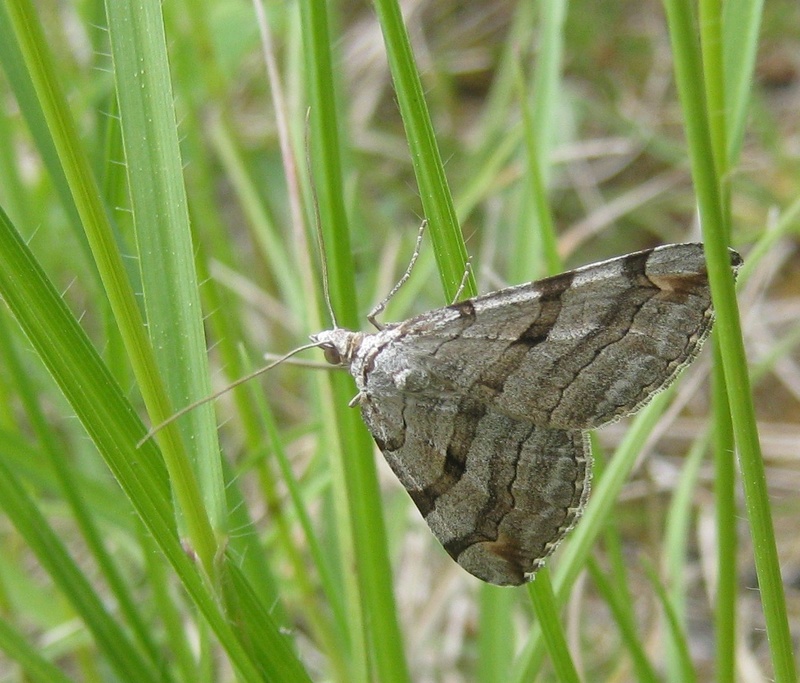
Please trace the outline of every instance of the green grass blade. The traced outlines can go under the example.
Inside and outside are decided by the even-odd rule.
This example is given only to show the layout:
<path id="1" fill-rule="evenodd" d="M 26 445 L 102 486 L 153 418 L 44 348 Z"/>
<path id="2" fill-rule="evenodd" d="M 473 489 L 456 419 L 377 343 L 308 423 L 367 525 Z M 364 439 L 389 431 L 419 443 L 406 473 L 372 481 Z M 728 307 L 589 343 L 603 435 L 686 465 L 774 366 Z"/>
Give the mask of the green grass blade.
<path id="1" fill-rule="evenodd" d="M 559 100 L 559 91 L 563 54 L 563 31 L 568 3 L 564 0 L 541 0 L 539 4 L 540 14 L 541 45 L 538 52 L 532 92 L 532 114 L 534 145 L 538 153 L 538 175 L 543 186 L 548 187 L 550 175 L 550 157 L 555 136 L 554 132 Z"/>
<path id="2" fill-rule="evenodd" d="M 669 509 L 664 536 L 665 576 L 664 581 L 675 619 L 680 625 L 681 633 L 685 634 L 688 629 L 688 614 L 686 590 L 687 580 L 684 569 L 689 551 L 688 546 L 694 502 L 694 495 L 701 466 L 708 447 L 708 437 L 696 440 L 687 456 Z M 684 672 L 680 649 L 683 645 L 676 643 L 672 637 L 666 644 L 666 666 L 667 680 L 678 682 L 683 680 Z M 728 526 L 735 528 L 731 520 L 726 520 Z M 673 629 L 668 626 L 668 632 L 675 634 Z"/>
<path id="3" fill-rule="evenodd" d="M 111 2 L 106 5 L 121 125 L 149 333 L 157 360 L 174 405 L 179 407 L 210 394 L 202 319 L 177 134 L 160 2 Z M 180 421 L 185 443 L 193 444 L 194 472 L 184 451 L 164 450 L 173 489 L 180 504 L 192 544 L 207 571 L 211 572 L 217 551 L 215 533 L 222 534 L 227 526 L 223 481 L 218 453 L 213 406 L 203 405 Z"/>
<path id="4" fill-rule="evenodd" d="M 721 373 L 715 369 L 712 382 L 714 413 L 713 442 L 715 475 L 714 484 L 717 530 L 717 581 L 714 619 L 716 647 L 715 655 L 717 680 L 731 680 L 735 679 L 737 607 L 737 586 L 739 579 L 736 570 L 736 561 L 739 544 L 737 532 L 738 513 L 736 495 L 737 477 L 735 459 L 735 442 L 730 413 L 727 409 L 728 403 L 727 388 Z M 723 368 L 718 345 L 714 343 L 715 368 Z"/>
<path id="5" fill-rule="evenodd" d="M 398 2 L 394 0 L 376 0 L 375 5 L 384 38 L 390 68 L 410 150 L 425 215 L 427 219 L 444 291 L 448 302 L 453 300 L 464 275 L 467 257 L 467 252 L 460 229 L 431 120 L 425 101 L 423 90 Z M 473 296 L 477 293 L 474 277 L 470 274 L 463 291 L 464 297 Z"/>
<path id="6" fill-rule="evenodd" d="M 613 616 L 624 644 L 629 650 L 638 683 L 655 683 L 660 680 L 648 659 L 637 630 L 637 626 L 633 618 L 628 595 L 624 595 L 622 590 L 614 585 L 594 559 L 590 558 L 587 564 L 588 571 L 599 592 L 603 597 Z"/>
<path id="7" fill-rule="evenodd" d="M 111 618 L 101 600 L 71 557 L 32 499 L 27 494 L 10 469 L 0 462 L 0 505 L 53 579 L 75 608 L 94 637 L 99 647 L 120 676 L 135 670 L 142 681 L 159 681 L 158 673 L 142 656 L 133 645 L 119 625 Z"/>
<path id="8" fill-rule="evenodd" d="M 519 596 L 520 591 L 512 590 L 503 587 L 485 586 L 479 592 L 480 624 L 478 646 L 478 670 L 477 681 L 488 683 L 507 679 L 510 665 L 513 659 L 513 650 L 514 642 L 513 625 L 509 617 L 512 612 L 512 608 Z"/>
<path id="9" fill-rule="evenodd" d="M 521 70 L 518 79 L 523 111 L 526 170 L 535 219 L 534 225 L 526 228 L 526 232 L 531 233 L 531 238 L 537 240 L 540 254 L 538 256 L 545 262 L 547 275 L 553 275 L 563 270 L 563 263 L 558 253 L 554 222 L 549 203 L 545 178 L 551 173 L 545 155 L 549 147 L 541 144 L 547 140 L 547 132 L 542 124 L 536 119 L 536 115 L 530 103 L 530 98 L 539 99 L 535 89 L 529 96 L 523 82 Z M 541 105 L 537 110 L 540 118 L 549 119 L 550 112 L 542 113 Z M 531 254 L 524 261 L 530 264 L 535 254 Z"/>
<path id="10" fill-rule="evenodd" d="M 231 588 L 228 600 L 233 606 L 232 617 L 242 627 L 240 635 L 256 663 L 260 665 L 263 680 L 275 683 L 283 683 L 287 681 L 302 683 L 310 683 L 311 679 L 295 657 L 290 641 L 280 632 L 270 616 L 268 607 L 263 604 L 252 591 L 252 587 L 237 567 L 235 561 L 229 561 L 226 566 L 228 574 L 225 580 L 225 587 Z"/>
<path id="11" fill-rule="evenodd" d="M 692 663 L 692 659 L 689 650 L 688 635 L 683 628 L 676 609 L 670 601 L 670 597 L 660 581 L 654 568 L 650 565 L 647 570 L 650 581 L 663 608 L 672 642 L 675 647 L 675 651 L 677 655 L 677 661 L 672 664 L 678 670 L 677 679 L 683 683 L 694 683 L 698 680 Z"/>
<path id="12" fill-rule="evenodd" d="M 20 636 L 18 632 L 4 619 L 0 619 L 0 649 L 10 658 L 18 663 L 28 680 L 38 683 L 72 683 L 75 679 L 69 678 L 58 668 L 42 657 L 39 648 L 32 646 Z"/>
<path id="13" fill-rule="evenodd" d="M 333 373 L 330 378 L 333 391 L 333 407 L 341 443 L 339 464 L 346 488 L 349 522 L 356 554 L 356 571 L 361 600 L 363 634 L 352 633 L 358 659 L 371 655 L 376 678 L 382 681 L 404 681 L 409 679 L 390 576 L 391 572 L 387 550 L 386 534 L 371 441 L 356 411 L 347 406 L 353 393 L 352 379 Z M 326 247 L 331 303 L 340 322 L 348 327 L 357 325 L 355 286 L 347 218 L 344 205 L 338 124 L 326 3 L 319 0 L 300 3 L 309 87 L 312 159 L 315 163 L 320 218 Z M 358 661 L 356 671 L 360 673 L 362 667 Z"/>
<path id="14" fill-rule="evenodd" d="M 9 330 L 3 321 L 0 325 L 0 356 L 3 360 L 2 364 L 13 376 L 29 420 L 51 467 L 57 478 L 60 493 L 65 497 L 83 537 L 119 605 L 120 611 L 124 614 L 140 645 L 147 653 L 152 662 L 156 662 L 162 657 L 130 590 L 106 546 L 92 510 L 94 499 L 88 495 L 83 481 L 73 472 L 74 464 L 63 457 L 63 452 L 52 431 L 30 383 L 28 376 L 13 347 Z"/>
<path id="15" fill-rule="evenodd" d="M 796 671 L 767 488 L 748 374 L 741 369 L 747 366 L 726 241 L 727 232 L 721 192 L 715 166 L 714 153 L 706 110 L 706 97 L 703 81 L 696 76 L 702 72 L 700 53 L 689 3 L 682 0 L 665 0 L 675 64 L 676 80 L 683 109 L 692 170 L 705 239 L 710 284 L 717 318 L 716 331 L 723 366 L 740 465 L 768 636 L 776 681 L 796 681 Z"/>
<path id="16" fill-rule="evenodd" d="M 731 205 L 730 181 L 733 161 L 729 155 L 733 151 L 737 156 L 743 130 L 743 115 L 747 108 L 753 63 L 732 82 L 725 67 L 725 55 L 748 55 L 754 60 L 754 50 L 747 50 L 747 31 L 739 27 L 732 31 L 721 4 L 706 0 L 699 7 L 703 70 L 706 92 L 709 130 L 717 177 L 721 184 L 723 231 L 726 241 L 730 241 Z M 715 485 L 718 543 L 718 590 L 714 624 L 718 627 L 715 656 L 719 681 L 733 679 L 736 641 L 735 564 L 737 547 L 735 490 L 736 478 L 733 455 L 735 447 L 733 430 L 727 404 L 727 390 L 718 343 L 715 336 L 714 345 L 713 391 L 714 401 L 714 439 Z M 673 563 L 675 585 L 671 596 L 677 617 L 685 618 L 679 570 L 682 560 L 675 556 Z M 681 656 L 670 657 L 672 680 L 682 680 Z M 734 135 L 740 138 L 732 141 L 728 119 L 731 112 L 734 117 Z M 735 89 L 734 97 L 729 101 L 729 85 Z M 757 31 L 749 44 L 755 47 Z M 673 638 L 671 642 L 673 651 L 677 650 Z M 735 84 L 747 86 L 741 91 Z"/>
<path id="17" fill-rule="evenodd" d="M 580 679 L 569 651 L 560 618 L 560 611 L 556 603 L 550 579 L 549 569 L 543 568 L 537 574 L 533 582 L 528 585 L 528 590 L 538 622 L 541 626 L 544 642 L 549 654 L 552 665 L 559 681 L 564 681 L 568 683 L 577 683 Z"/>
<path id="18" fill-rule="evenodd" d="M 48 129 L 44 114 L 36 96 L 35 89 L 25 65 L 25 61 L 13 29 L 5 3 L 0 5 L 0 59 L 5 74 L 13 88 L 16 100 L 24 116 L 32 135 L 33 140 L 49 173 L 75 235 L 87 258 L 86 263 L 92 267 L 91 274 L 96 275 L 85 235 L 81 229 L 81 221 L 54 144 Z"/>
<path id="19" fill-rule="evenodd" d="M 99 191 L 84 151 L 78 144 L 80 138 L 68 107 L 36 13 L 27 0 L 14 0 L 8 3 L 9 13 L 29 73 L 76 205 L 119 328 L 145 400 L 154 421 L 161 422 L 171 415 L 172 410 L 158 375 L 150 344 L 146 337 L 136 301 L 104 207 L 100 199 Z M 194 544 L 210 571 L 214 554 L 213 536 L 199 524 L 202 514 L 187 516 L 188 522 L 198 522 L 197 528 L 192 527 Z M 159 435 L 163 450 L 174 469 L 185 460 L 178 432 L 169 426 Z"/>
<path id="20" fill-rule="evenodd" d="M 729 0 L 721 4 L 723 26 L 722 31 L 724 86 L 726 105 L 727 156 L 732 160 L 738 160 L 745 133 L 756 61 L 764 2 L 760 0 Z"/>
<path id="21" fill-rule="evenodd" d="M 154 444 L 148 441 L 139 449 L 136 445 L 145 432 L 144 427 L 112 378 L 89 341 L 5 215 L 0 210 L 0 293 L 43 362 L 65 396 L 111 470 L 201 611 L 207 619 L 245 680 L 257 680 L 254 669 L 218 608 L 216 601 L 209 595 L 197 571 L 178 539 L 172 513 L 171 496 L 165 469 Z"/>

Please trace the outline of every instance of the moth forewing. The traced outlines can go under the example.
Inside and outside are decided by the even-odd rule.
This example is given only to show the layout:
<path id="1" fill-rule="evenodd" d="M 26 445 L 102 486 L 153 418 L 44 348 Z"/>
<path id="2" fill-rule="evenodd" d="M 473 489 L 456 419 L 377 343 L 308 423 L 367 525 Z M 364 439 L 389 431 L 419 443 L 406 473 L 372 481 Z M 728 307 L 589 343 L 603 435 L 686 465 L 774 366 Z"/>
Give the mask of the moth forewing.
<path id="1" fill-rule="evenodd" d="M 592 462 L 584 432 L 638 410 L 657 392 L 665 388 L 697 354 L 712 325 L 713 313 L 702 244 L 677 244 L 629 254 L 530 283 L 493 292 L 415 316 L 371 334 L 334 329 L 312 336 L 330 362 L 348 368 L 359 391 L 352 403 L 360 405 L 364 421 L 396 475 L 447 552 L 469 572 L 487 582 L 515 586 L 530 578 L 580 517 L 588 496 Z M 742 259 L 731 249 L 731 267 L 735 273 Z"/>

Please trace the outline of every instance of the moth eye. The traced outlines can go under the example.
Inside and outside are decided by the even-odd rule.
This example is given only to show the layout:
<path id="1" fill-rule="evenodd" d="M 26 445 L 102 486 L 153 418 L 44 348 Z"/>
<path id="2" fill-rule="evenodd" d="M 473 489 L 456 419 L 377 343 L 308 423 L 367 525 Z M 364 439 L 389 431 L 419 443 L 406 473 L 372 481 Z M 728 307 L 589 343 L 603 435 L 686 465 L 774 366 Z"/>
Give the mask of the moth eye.
<path id="1" fill-rule="evenodd" d="M 335 347 L 331 346 L 322 346 L 323 353 L 326 361 L 330 364 L 335 365 L 341 365 L 342 361 L 341 356 L 339 352 Z"/>

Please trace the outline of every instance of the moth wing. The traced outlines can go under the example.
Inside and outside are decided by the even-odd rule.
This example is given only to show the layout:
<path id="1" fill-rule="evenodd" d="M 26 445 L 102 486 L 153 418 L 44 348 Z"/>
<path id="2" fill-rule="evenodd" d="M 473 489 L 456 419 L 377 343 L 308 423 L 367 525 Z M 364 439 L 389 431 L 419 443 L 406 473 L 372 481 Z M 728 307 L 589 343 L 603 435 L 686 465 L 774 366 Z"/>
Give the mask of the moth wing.
<path id="1" fill-rule="evenodd" d="M 445 550 L 465 569 L 482 580 L 501 585 L 520 585 L 534 573 L 574 524 L 584 508 L 589 489 L 591 463 L 583 435 L 578 431 L 545 429 L 462 398 L 458 401 L 436 401 L 397 396 L 377 402 L 369 399 L 362 403 L 362 415 L 388 462 Z"/>
<path id="2" fill-rule="evenodd" d="M 638 252 L 531 283 L 494 292 L 416 317 L 398 325 L 402 333 L 392 345 L 393 363 L 413 368 L 417 379 L 408 391 L 432 396 L 443 393 L 475 396 L 512 418 L 531 421 L 538 426 L 563 429 L 592 429 L 638 409 L 657 392 L 668 386 L 682 368 L 695 357 L 712 326 L 713 314 L 702 245 L 679 244 Z M 742 259 L 731 250 L 731 265 L 735 272 Z"/>

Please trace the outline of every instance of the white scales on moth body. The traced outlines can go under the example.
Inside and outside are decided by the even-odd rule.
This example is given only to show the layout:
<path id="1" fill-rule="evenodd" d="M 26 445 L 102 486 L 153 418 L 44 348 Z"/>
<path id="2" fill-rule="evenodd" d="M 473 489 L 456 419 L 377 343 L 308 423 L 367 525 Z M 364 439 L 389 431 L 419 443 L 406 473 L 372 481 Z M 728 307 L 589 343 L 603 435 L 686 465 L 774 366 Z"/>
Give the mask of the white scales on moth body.
<path id="1" fill-rule="evenodd" d="M 576 522 L 586 505 L 591 477 L 591 457 L 585 433 L 636 411 L 673 381 L 679 372 L 696 356 L 714 321 L 702 244 L 670 244 L 608 260 L 537 281 L 492 292 L 424 313 L 369 334 L 337 328 L 311 336 L 312 344 L 321 347 L 329 363 L 346 368 L 354 378 L 358 393 L 350 404 L 360 406 L 363 419 L 388 462 L 447 552 L 465 569 L 482 580 L 499 585 L 517 585 L 529 580 Z M 730 249 L 733 275 L 743 261 Z"/>

